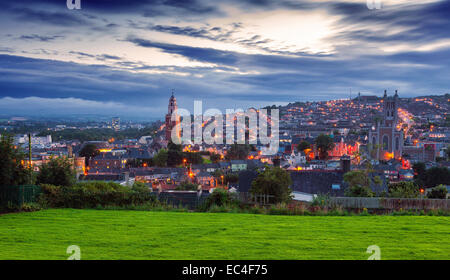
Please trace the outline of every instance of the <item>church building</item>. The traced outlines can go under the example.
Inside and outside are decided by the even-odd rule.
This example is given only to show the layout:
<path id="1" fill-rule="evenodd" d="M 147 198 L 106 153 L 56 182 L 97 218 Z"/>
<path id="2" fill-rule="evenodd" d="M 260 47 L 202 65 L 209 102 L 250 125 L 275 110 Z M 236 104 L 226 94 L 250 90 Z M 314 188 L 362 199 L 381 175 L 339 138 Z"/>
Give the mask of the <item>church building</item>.
<path id="1" fill-rule="evenodd" d="M 165 122 L 165 136 L 167 141 L 171 141 L 171 134 L 173 129 L 179 122 L 179 118 L 180 117 L 176 116 L 175 120 L 172 121 L 172 115 L 178 109 L 176 99 L 174 95 L 172 90 L 172 94 L 169 100 L 168 111 L 166 115 Z"/>
<path id="2" fill-rule="evenodd" d="M 369 145 L 373 152 L 373 156 L 380 160 L 389 160 L 394 158 L 398 159 L 402 156 L 403 142 L 403 131 L 397 128 L 398 120 L 398 113 L 397 113 L 399 97 L 396 89 L 394 96 L 387 96 L 386 89 L 382 100 L 383 112 L 383 116 L 381 121 L 377 121 L 375 128 L 369 131 Z"/>

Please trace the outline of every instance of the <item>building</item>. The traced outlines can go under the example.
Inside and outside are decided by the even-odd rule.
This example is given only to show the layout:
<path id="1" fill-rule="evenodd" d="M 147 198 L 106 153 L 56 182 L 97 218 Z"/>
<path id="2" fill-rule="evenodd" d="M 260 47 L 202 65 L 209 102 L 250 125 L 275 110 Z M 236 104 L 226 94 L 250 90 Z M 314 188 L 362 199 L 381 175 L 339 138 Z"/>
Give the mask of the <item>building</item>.
<path id="1" fill-rule="evenodd" d="M 116 117 L 112 118 L 111 126 L 115 131 L 119 131 L 120 129 L 120 119 L 119 117 Z"/>
<path id="2" fill-rule="evenodd" d="M 397 128 L 398 120 L 398 115 L 397 111 L 398 107 L 398 94 L 396 89 L 394 96 L 388 97 L 386 89 L 382 100 L 383 108 L 383 116 L 381 121 L 378 121 L 373 129 L 369 131 L 369 141 L 370 147 L 373 152 L 373 156 L 379 160 L 389 160 L 393 158 L 399 159 L 402 155 L 403 143 L 403 131 Z"/>
<path id="3" fill-rule="evenodd" d="M 179 123 L 179 117 L 176 113 L 177 109 L 178 109 L 176 99 L 174 95 L 172 90 L 172 94 L 169 100 L 168 111 L 166 115 L 165 124 L 165 136 L 167 141 L 171 140 L 172 129 Z M 172 116 L 174 113 L 174 119 L 176 120 L 172 120 Z"/>
<path id="4" fill-rule="evenodd" d="M 247 170 L 247 162 L 243 160 L 231 160 L 231 171 L 234 172 L 238 172 L 243 170 Z"/>
<path id="5" fill-rule="evenodd" d="M 40 148 L 48 146 L 52 144 L 52 139 L 51 135 L 43 136 L 36 136 L 36 134 L 32 134 L 34 135 L 31 135 L 31 146 L 34 148 Z M 28 145 L 29 140 L 28 135 L 29 134 L 22 134 L 24 135 L 19 135 L 14 137 L 14 144 L 17 145 L 24 145 L 24 146 Z"/>

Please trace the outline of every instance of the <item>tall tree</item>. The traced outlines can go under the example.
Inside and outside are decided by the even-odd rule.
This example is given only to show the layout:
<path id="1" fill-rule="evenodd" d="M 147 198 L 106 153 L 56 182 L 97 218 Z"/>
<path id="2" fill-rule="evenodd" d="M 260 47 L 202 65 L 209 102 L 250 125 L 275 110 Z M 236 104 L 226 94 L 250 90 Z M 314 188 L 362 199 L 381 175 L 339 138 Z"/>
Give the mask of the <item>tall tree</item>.
<path id="1" fill-rule="evenodd" d="M 0 186 L 18 185 L 27 183 L 29 173 L 24 165 L 24 153 L 18 148 L 14 146 L 12 137 L 2 135 L 0 141 Z"/>
<path id="2" fill-rule="evenodd" d="M 80 158 L 81 157 L 85 157 L 85 162 L 87 167 L 89 164 L 89 159 L 90 159 L 100 154 L 100 152 L 95 144 L 86 144 L 81 150 L 79 153 Z"/>
<path id="3" fill-rule="evenodd" d="M 319 157 L 322 159 L 327 159 L 328 157 L 328 152 L 334 148 L 334 144 L 333 140 L 329 135 L 321 134 L 315 139 L 315 143 L 317 148 L 319 152 Z"/>
<path id="4" fill-rule="evenodd" d="M 37 177 L 37 184 L 47 184 L 59 186 L 69 186 L 75 183 L 75 173 L 72 162 L 67 158 L 62 157 L 58 158 L 51 158 L 49 162 L 43 164 L 40 168 L 39 173 Z"/>
<path id="5" fill-rule="evenodd" d="M 370 187 L 372 182 L 367 172 L 362 170 L 358 170 L 354 171 L 351 171 L 344 174 L 344 181 L 349 185 L 345 192 L 345 195 L 351 197 L 373 197 L 374 195 Z M 379 177 L 374 183 L 380 183 Z"/>
<path id="6" fill-rule="evenodd" d="M 257 176 L 257 177 L 252 183 L 250 191 L 252 194 L 259 195 L 270 195 L 274 197 L 270 199 L 270 202 L 277 203 L 284 202 L 288 202 L 292 199 L 290 185 L 292 185 L 292 181 L 290 176 L 288 172 L 278 167 L 267 167 L 264 171 Z"/>
<path id="7" fill-rule="evenodd" d="M 153 158 L 153 162 L 156 166 L 160 167 L 164 167 L 167 166 L 168 153 L 166 149 L 161 149 Z"/>
<path id="8" fill-rule="evenodd" d="M 180 145 L 174 144 L 173 142 L 169 142 L 168 144 L 167 159 L 167 166 L 173 167 L 178 165 L 182 163 L 183 157 L 182 146 Z"/>

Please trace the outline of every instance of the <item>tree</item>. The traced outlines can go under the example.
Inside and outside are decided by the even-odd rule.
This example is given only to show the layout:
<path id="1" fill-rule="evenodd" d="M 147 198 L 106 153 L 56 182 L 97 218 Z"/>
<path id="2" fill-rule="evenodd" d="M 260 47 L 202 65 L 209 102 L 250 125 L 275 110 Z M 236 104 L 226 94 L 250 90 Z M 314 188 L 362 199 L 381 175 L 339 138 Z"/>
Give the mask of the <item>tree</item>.
<path id="1" fill-rule="evenodd" d="M 288 187 L 293 184 L 290 176 L 288 172 L 278 167 L 267 167 L 264 171 L 260 173 L 252 183 L 251 186 L 250 192 L 255 195 L 270 195 L 274 197 L 269 201 L 275 203 L 288 202 L 292 199 L 291 194 L 291 189 Z"/>
<path id="2" fill-rule="evenodd" d="M 183 157 L 182 146 L 180 145 L 174 144 L 173 142 L 169 142 L 168 146 L 166 147 L 168 148 L 167 155 L 167 166 L 173 167 L 181 164 L 183 159 Z"/>
<path id="3" fill-rule="evenodd" d="M 13 145 L 13 138 L 10 136 L 6 136 L 2 135 L 0 141 L 0 186 L 20 185 L 26 183 L 29 175 L 29 171 L 27 171 L 24 165 L 24 155 L 22 151 L 18 148 Z"/>
<path id="4" fill-rule="evenodd" d="M 153 162 L 156 166 L 160 167 L 164 167 L 167 166 L 168 153 L 166 149 L 161 149 L 153 158 Z"/>
<path id="5" fill-rule="evenodd" d="M 310 148 L 310 144 L 308 142 L 304 141 L 302 141 L 302 143 L 301 141 L 297 147 L 297 150 L 301 152 L 305 152 L 303 151 Z"/>
<path id="6" fill-rule="evenodd" d="M 450 144 L 446 149 L 446 151 L 447 159 L 450 160 Z"/>
<path id="7" fill-rule="evenodd" d="M 232 144 L 228 150 L 227 151 L 226 158 L 229 160 L 242 160 L 247 159 L 249 153 L 251 149 L 250 145 L 244 144 Z"/>
<path id="8" fill-rule="evenodd" d="M 208 211 L 211 207 L 216 206 L 226 206 L 230 207 L 237 206 L 239 205 L 239 201 L 235 193 L 231 193 L 225 190 L 220 188 L 216 188 L 205 200 L 202 206 L 203 210 Z"/>
<path id="9" fill-rule="evenodd" d="M 90 159 L 100 154 L 100 152 L 95 144 L 87 144 L 80 150 L 79 155 L 81 157 L 85 157 L 85 162 L 87 167 L 89 164 L 89 159 Z"/>
<path id="10" fill-rule="evenodd" d="M 334 148 L 334 144 L 333 140 L 329 135 L 321 134 L 315 139 L 315 143 L 318 150 L 320 159 L 327 159 L 328 157 L 328 152 Z"/>
<path id="11" fill-rule="evenodd" d="M 194 164 L 199 164 L 203 163 L 203 159 L 200 153 L 198 152 L 183 152 L 182 154 L 182 158 L 185 159 L 186 159 L 187 163 Z"/>
<path id="12" fill-rule="evenodd" d="M 447 189 L 445 186 L 441 185 L 440 185 L 433 188 L 428 192 L 427 196 L 428 198 L 437 199 L 446 199 L 447 193 Z"/>
<path id="13" fill-rule="evenodd" d="M 427 187 L 434 187 L 440 184 L 449 185 L 450 185 L 450 170 L 446 167 L 433 167 L 427 170 L 426 171 L 424 181 L 424 185 Z"/>
<path id="14" fill-rule="evenodd" d="M 359 170 L 355 171 L 350 171 L 344 174 L 344 181 L 349 185 L 344 194 L 349 197 L 373 197 L 374 195 L 370 187 L 371 185 L 371 180 L 369 175 L 367 171 Z M 378 179 L 375 180 L 379 183 Z"/>
<path id="15" fill-rule="evenodd" d="M 395 183 L 389 184 L 388 189 L 388 193 L 389 197 L 398 198 L 415 198 L 419 197 L 420 193 L 420 187 L 415 184 L 412 182 L 399 182 Z"/>
<path id="16" fill-rule="evenodd" d="M 424 186 L 424 182 L 426 178 L 426 167 L 425 163 L 421 162 L 416 162 L 418 163 L 414 163 L 412 169 L 413 167 L 415 183 L 419 186 Z"/>
<path id="17" fill-rule="evenodd" d="M 41 165 L 39 173 L 37 177 L 37 183 L 41 185 L 42 184 L 46 184 L 58 186 L 69 186 L 75 183 L 75 172 L 72 165 L 71 161 L 67 158 L 62 157 L 60 158 L 51 158 L 50 161 Z"/>
<path id="18" fill-rule="evenodd" d="M 191 182 L 187 181 L 182 181 L 176 188 L 176 190 L 187 190 L 196 191 L 198 189 L 198 185 L 195 184 Z"/>

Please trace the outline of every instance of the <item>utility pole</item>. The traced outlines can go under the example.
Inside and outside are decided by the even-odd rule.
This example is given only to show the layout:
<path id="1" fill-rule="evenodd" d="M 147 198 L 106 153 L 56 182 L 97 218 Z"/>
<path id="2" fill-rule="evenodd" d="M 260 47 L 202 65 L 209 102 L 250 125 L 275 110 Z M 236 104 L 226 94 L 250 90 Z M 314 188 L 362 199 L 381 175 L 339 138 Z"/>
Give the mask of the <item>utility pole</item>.
<path id="1" fill-rule="evenodd" d="M 31 139 L 31 133 L 28 133 L 28 139 L 29 157 L 28 161 L 29 173 L 29 183 L 31 186 L 32 182 L 32 156 Z"/>

